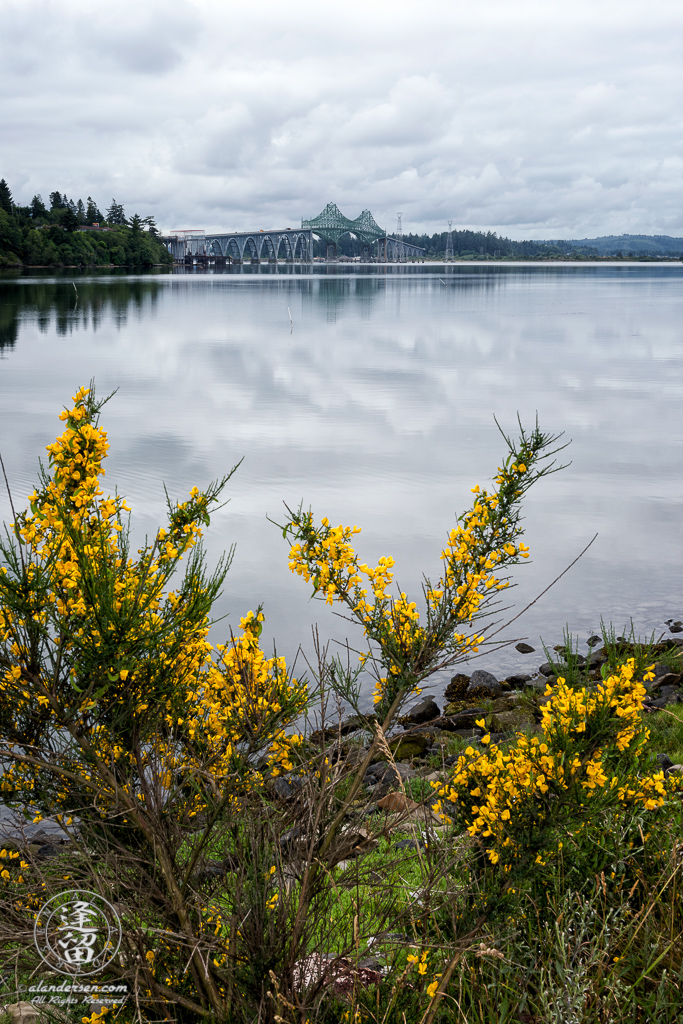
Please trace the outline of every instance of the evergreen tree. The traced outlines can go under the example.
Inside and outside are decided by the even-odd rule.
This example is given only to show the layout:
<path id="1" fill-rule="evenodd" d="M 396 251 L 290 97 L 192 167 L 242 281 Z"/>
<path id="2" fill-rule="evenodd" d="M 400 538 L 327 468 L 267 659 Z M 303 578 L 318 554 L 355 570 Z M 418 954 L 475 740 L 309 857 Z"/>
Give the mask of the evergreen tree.
<path id="1" fill-rule="evenodd" d="M 74 204 L 69 204 L 62 219 L 63 226 L 67 232 L 72 232 L 77 228 L 79 223 Z"/>
<path id="2" fill-rule="evenodd" d="M 116 203 L 116 199 L 112 199 L 112 203 L 107 211 L 106 217 L 108 222 L 115 225 L 123 225 L 127 224 L 127 220 L 125 216 L 123 205 Z"/>
<path id="3" fill-rule="evenodd" d="M 4 210 L 6 213 L 11 214 L 13 201 L 11 192 L 5 179 L 3 177 L 0 181 L 0 209 Z"/>
<path id="4" fill-rule="evenodd" d="M 40 194 L 35 194 L 31 202 L 30 208 L 32 219 L 46 215 L 47 211 Z"/>
<path id="5" fill-rule="evenodd" d="M 148 232 L 155 237 L 158 237 L 159 233 L 155 220 L 154 216 L 148 216 L 143 219 L 142 224 L 147 226 Z"/>
<path id="6" fill-rule="evenodd" d="M 79 198 L 76 208 L 76 214 L 79 224 L 83 224 L 86 220 L 86 216 L 85 207 L 83 201 Z"/>
<path id="7" fill-rule="evenodd" d="M 91 224 L 96 222 L 99 223 L 105 219 L 103 215 L 100 211 L 97 205 L 90 195 L 87 199 L 86 218 L 86 223 Z"/>
<path id="8" fill-rule="evenodd" d="M 50 202 L 51 206 L 50 207 L 51 211 L 59 210 L 64 208 L 66 204 L 65 199 L 57 190 L 49 195 Z"/>

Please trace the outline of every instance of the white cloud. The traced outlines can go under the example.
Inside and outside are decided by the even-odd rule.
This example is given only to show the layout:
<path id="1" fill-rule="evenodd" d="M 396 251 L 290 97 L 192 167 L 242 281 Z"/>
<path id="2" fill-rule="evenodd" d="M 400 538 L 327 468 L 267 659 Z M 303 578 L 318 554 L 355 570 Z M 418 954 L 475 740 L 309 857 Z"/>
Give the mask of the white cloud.
<path id="1" fill-rule="evenodd" d="M 447 219 L 516 236 L 575 237 L 615 231 L 683 233 L 680 185 L 683 160 L 683 73 L 680 62 L 683 8 L 677 0 L 576 0 L 572 3 L 427 0 L 395 3 L 314 3 L 307 0 L 252 5 L 205 0 L 123 0 L 114 7 L 96 7 L 85 0 L 0 0 L 0 126 L 3 140 L 0 169 L 20 202 L 56 189 L 77 197 L 92 194 L 103 207 L 113 195 L 131 211 L 154 212 L 162 225 L 248 226 L 293 223 L 335 200 L 350 217 L 370 206 L 380 224 L 391 226 L 401 208 L 406 229 L 442 230 Z"/>

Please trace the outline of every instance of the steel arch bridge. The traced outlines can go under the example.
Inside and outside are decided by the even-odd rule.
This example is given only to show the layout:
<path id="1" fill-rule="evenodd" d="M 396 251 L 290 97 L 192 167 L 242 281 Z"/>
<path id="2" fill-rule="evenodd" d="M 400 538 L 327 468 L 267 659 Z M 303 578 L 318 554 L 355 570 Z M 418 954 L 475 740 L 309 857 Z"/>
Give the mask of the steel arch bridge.
<path id="1" fill-rule="evenodd" d="M 354 221 L 343 215 L 335 203 L 328 203 L 322 212 L 316 217 L 310 220 L 302 220 L 302 228 L 312 230 L 324 241 L 336 245 L 344 234 L 351 233 L 357 236 L 361 242 L 370 245 L 378 241 L 378 239 L 385 236 L 385 232 L 375 221 L 369 210 L 364 210 Z"/>
<path id="2" fill-rule="evenodd" d="M 372 245 L 377 244 L 377 257 L 381 259 L 401 262 L 405 260 L 424 257 L 424 250 L 400 239 L 389 237 L 377 223 L 369 210 L 365 210 L 354 220 L 347 218 L 334 203 L 329 203 L 318 216 L 309 220 L 302 219 L 301 228 L 234 232 L 218 232 L 206 233 L 201 229 L 187 229 L 175 232 L 165 239 L 169 250 L 177 261 L 223 259 L 242 264 L 246 258 L 252 262 L 270 261 L 274 262 L 283 257 L 288 261 L 300 260 L 306 262 L 313 261 L 313 235 L 327 243 L 327 258 L 337 261 L 337 243 L 344 234 L 352 234 L 361 242 L 361 258 L 370 258 Z"/>

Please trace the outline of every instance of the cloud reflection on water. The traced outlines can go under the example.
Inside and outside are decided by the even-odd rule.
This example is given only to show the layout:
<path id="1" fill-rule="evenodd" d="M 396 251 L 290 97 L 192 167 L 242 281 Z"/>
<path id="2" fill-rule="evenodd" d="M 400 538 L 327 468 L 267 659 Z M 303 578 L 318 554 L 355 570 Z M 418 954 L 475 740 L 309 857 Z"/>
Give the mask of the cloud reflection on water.
<path id="1" fill-rule="evenodd" d="M 17 495 L 32 487 L 37 456 L 56 433 L 58 411 L 78 385 L 95 376 L 100 393 L 120 388 L 105 415 L 112 445 L 106 481 L 130 497 L 138 533 L 151 532 L 163 514 L 163 481 L 173 496 L 220 474 L 244 455 L 244 464 L 230 486 L 231 501 L 210 530 L 209 549 L 213 555 L 236 539 L 239 548 L 220 608 L 232 621 L 263 599 L 269 631 L 287 655 L 309 638 L 309 623 L 317 619 L 324 636 L 344 637 L 345 623 L 308 602 L 307 587 L 286 570 L 286 546 L 265 515 L 280 519 L 283 501 L 310 503 L 318 514 L 364 527 L 359 543 L 366 560 L 393 554 L 401 587 L 416 591 L 422 569 L 436 576 L 445 532 L 470 499 L 470 486 L 493 475 L 503 449 L 492 416 L 513 431 L 516 415 L 573 439 L 570 469 L 540 484 L 527 503 L 527 538 L 535 563 L 519 573 L 515 604 L 530 599 L 569 562 L 597 530 L 601 535 L 587 556 L 518 626 L 518 633 L 556 643 L 565 621 L 581 631 L 597 627 L 601 613 L 620 627 L 630 614 L 642 630 L 683 612 L 680 595 L 683 422 L 680 412 L 682 388 L 681 268 L 506 268 L 502 271 L 461 267 L 441 284 L 438 274 L 217 275 L 78 282 L 80 309 L 68 307 L 70 282 L 0 285 L 3 309 L 13 305 L 19 329 L 1 364 L 3 451 Z M 494 668 L 517 669 L 528 663 L 514 652 L 489 657 Z"/>

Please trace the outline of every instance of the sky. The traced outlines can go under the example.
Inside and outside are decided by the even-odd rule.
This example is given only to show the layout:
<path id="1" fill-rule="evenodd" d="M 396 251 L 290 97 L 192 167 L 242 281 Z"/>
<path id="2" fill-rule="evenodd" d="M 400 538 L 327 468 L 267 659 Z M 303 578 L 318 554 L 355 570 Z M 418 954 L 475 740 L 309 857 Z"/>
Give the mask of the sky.
<path id="1" fill-rule="evenodd" d="M 683 2 L 673 0 L 397 0 L 391 4 L 374 0 L 259 0 L 117 0 L 117 4 L 96 4 L 89 0 L 0 0 L 0 169 L 19 204 L 57 190 L 76 200 L 91 195 L 104 211 L 114 197 L 129 214 L 154 215 L 160 228 L 252 229 L 294 226 L 334 201 L 350 219 L 368 207 L 382 227 L 393 232 L 401 210 L 404 231 L 440 231 L 453 226 L 496 231 L 511 238 L 577 238 L 626 233 L 683 235 Z"/>

